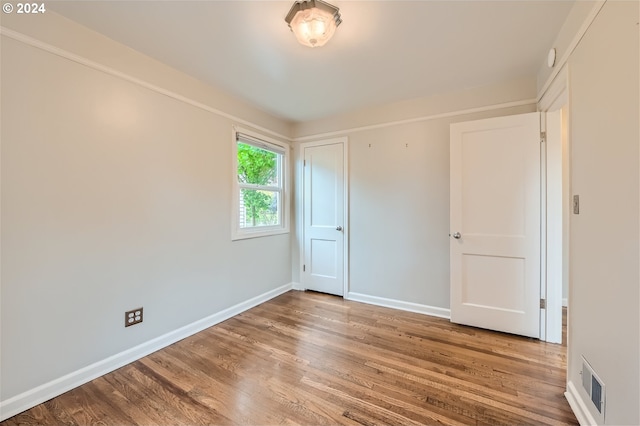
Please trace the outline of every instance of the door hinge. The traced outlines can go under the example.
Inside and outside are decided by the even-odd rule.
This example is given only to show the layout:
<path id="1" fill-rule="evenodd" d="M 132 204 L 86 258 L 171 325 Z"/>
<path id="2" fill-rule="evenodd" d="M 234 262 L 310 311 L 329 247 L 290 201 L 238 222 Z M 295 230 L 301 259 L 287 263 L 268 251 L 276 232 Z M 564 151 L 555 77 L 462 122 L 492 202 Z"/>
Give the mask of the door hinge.
<path id="1" fill-rule="evenodd" d="M 306 265 L 303 265 L 303 272 L 307 271 L 306 270 Z"/>
<path id="2" fill-rule="evenodd" d="M 546 132 L 540 132 L 540 142 L 542 143 L 546 142 Z"/>
<path id="3" fill-rule="evenodd" d="M 303 162 L 303 167 L 306 167 L 306 159 L 304 159 Z"/>
<path id="4" fill-rule="evenodd" d="M 546 309 L 546 299 L 540 299 L 540 309 Z"/>

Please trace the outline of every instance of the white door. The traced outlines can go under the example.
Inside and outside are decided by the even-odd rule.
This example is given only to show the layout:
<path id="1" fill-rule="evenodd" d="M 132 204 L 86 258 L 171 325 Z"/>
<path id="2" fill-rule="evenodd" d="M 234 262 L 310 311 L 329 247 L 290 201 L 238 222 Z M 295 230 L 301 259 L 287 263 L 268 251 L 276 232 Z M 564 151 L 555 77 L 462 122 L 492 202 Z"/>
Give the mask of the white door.
<path id="1" fill-rule="evenodd" d="M 450 138 L 450 212 L 451 322 L 538 338 L 540 331 L 540 245 L 541 233 L 540 124 L 539 113 L 525 114 L 452 124 Z"/>
<path id="2" fill-rule="evenodd" d="M 302 278 L 302 284 L 307 289 L 338 295 L 344 295 L 344 221 L 345 199 L 344 176 L 344 142 L 303 147 L 304 157 L 304 262 Z"/>

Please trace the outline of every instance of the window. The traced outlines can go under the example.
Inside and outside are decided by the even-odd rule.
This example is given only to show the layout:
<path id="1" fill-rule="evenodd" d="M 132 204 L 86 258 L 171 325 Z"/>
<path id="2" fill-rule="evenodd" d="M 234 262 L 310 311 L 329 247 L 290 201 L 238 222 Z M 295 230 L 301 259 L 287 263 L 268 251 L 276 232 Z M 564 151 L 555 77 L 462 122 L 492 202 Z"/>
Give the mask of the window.
<path id="1" fill-rule="evenodd" d="M 235 130 L 234 135 L 234 164 L 233 239 L 251 238 L 288 232 L 288 202 L 286 190 L 288 155 L 288 146 L 282 143 L 273 141 L 245 130 Z"/>

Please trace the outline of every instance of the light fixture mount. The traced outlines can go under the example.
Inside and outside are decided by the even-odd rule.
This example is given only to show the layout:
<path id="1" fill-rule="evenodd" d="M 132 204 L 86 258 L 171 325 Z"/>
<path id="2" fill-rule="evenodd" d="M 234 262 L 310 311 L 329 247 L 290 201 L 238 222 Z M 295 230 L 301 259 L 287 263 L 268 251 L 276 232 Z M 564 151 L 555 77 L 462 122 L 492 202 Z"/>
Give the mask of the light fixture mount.
<path id="1" fill-rule="evenodd" d="M 339 8 L 321 0 L 299 0 L 294 3 L 286 17 L 285 20 L 300 43 L 306 46 L 313 47 L 319 47 L 324 45 L 333 35 L 336 29 L 342 21 L 339 11 Z"/>
<path id="2" fill-rule="evenodd" d="M 547 64 L 549 68 L 553 68 L 555 64 L 556 60 L 556 50 L 555 48 L 551 48 L 548 53 L 547 60 Z"/>

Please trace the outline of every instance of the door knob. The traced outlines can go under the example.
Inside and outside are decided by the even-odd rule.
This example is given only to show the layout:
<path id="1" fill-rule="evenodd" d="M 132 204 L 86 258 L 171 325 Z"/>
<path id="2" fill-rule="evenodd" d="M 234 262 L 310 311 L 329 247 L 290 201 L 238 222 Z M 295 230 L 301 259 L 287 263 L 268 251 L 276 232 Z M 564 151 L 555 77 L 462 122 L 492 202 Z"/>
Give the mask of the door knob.
<path id="1" fill-rule="evenodd" d="M 338 231 L 342 231 L 343 229 L 343 227 L 341 226 L 337 226 L 336 229 Z"/>
<path id="2" fill-rule="evenodd" d="M 461 234 L 459 232 L 455 232 L 452 236 L 454 237 L 452 238 L 459 239 L 461 238 Z"/>

